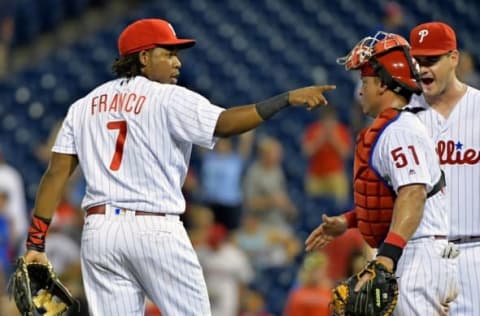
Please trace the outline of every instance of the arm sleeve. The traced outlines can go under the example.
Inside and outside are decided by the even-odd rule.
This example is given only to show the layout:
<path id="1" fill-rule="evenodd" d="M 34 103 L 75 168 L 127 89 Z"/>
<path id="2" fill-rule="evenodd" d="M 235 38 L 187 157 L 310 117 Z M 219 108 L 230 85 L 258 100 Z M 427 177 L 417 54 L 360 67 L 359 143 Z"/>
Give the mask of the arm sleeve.
<path id="1" fill-rule="evenodd" d="M 355 209 L 354 209 L 342 214 L 344 215 L 347 222 L 347 227 L 349 228 L 353 228 L 357 227 L 357 219 Z"/>
<path id="2" fill-rule="evenodd" d="M 427 158 L 429 146 L 428 142 L 420 135 L 414 131 L 406 129 L 386 129 L 379 139 L 375 146 L 372 158 L 373 167 L 388 184 L 390 184 L 396 193 L 400 187 L 411 184 L 426 184 L 428 192 L 432 186 L 432 177 L 430 173 L 428 160 Z"/>
<path id="3" fill-rule="evenodd" d="M 52 149 L 53 152 L 65 154 L 77 154 L 77 150 L 75 144 L 74 134 L 73 130 L 74 120 L 74 108 L 75 107 L 71 106 L 64 120 L 56 138 L 56 140 Z"/>
<path id="4" fill-rule="evenodd" d="M 197 145 L 211 149 L 216 143 L 217 139 L 214 135 L 216 125 L 219 116 L 224 109 L 210 103 L 209 100 L 198 94 L 185 88 L 175 86 L 173 92 L 165 105 L 167 114 L 167 120 L 170 132 L 176 139 L 193 143 Z"/>

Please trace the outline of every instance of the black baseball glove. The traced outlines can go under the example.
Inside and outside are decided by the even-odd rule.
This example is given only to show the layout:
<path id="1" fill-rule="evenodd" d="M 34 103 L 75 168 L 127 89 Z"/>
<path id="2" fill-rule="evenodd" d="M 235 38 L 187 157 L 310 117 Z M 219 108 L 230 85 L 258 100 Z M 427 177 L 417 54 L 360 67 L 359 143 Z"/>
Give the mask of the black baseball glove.
<path id="1" fill-rule="evenodd" d="M 9 284 L 9 291 L 11 296 L 15 301 L 16 305 L 22 316 L 60 316 L 72 306 L 75 301 L 70 293 L 57 277 L 50 264 L 30 263 L 26 263 L 22 256 L 17 261 L 16 269 L 10 279 Z"/>
<path id="2" fill-rule="evenodd" d="M 392 315 L 398 299 L 398 286 L 396 278 L 393 272 L 389 271 L 385 266 L 373 260 L 362 271 L 343 282 L 333 289 L 333 300 L 332 304 L 336 316 L 385 316 Z M 359 279 L 367 272 L 371 274 L 371 276 L 367 283 L 357 292 L 353 291 Z"/>

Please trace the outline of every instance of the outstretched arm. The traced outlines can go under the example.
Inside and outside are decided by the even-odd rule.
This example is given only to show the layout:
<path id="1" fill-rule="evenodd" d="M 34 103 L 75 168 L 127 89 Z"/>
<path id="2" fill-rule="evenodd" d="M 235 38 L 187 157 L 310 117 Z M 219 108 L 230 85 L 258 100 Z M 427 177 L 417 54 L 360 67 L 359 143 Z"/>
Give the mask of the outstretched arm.
<path id="1" fill-rule="evenodd" d="M 313 231 L 311 233 L 305 242 L 306 251 L 310 251 L 322 248 L 332 241 L 332 240 L 341 235 L 350 227 L 355 227 L 352 223 L 354 221 L 355 211 L 351 211 L 349 212 L 338 216 L 334 216 L 330 217 L 324 214 L 322 215 L 322 219 L 323 223 L 321 224 Z"/>
<path id="2" fill-rule="evenodd" d="M 312 86 L 289 91 L 285 93 L 264 101 L 255 104 L 233 107 L 222 112 L 219 117 L 215 129 L 215 136 L 224 137 L 240 134 L 253 129 L 282 109 L 291 105 L 307 106 L 308 109 L 314 109 L 322 105 L 326 105 L 327 101 L 323 95 L 324 92 L 334 90 L 336 86 L 328 85 L 323 86 Z"/>

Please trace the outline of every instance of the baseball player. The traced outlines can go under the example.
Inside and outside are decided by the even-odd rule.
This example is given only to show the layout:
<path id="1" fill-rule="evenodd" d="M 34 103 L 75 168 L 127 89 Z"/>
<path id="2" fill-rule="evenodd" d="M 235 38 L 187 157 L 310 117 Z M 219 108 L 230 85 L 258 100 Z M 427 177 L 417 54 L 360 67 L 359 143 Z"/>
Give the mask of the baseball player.
<path id="1" fill-rule="evenodd" d="M 398 35 L 379 32 L 373 37 L 364 38 L 346 57 L 339 60 L 349 70 L 360 69 L 362 78 L 360 95 L 363 111 L 375 118 L 369 127 L 362 131 L 357 140 L 354 165 L 354 209 L 342 215 L 333 217 L 323 216 L 323 223 L 313 231 L 306 241 L 307 250 L 319 248 L 352 227 L 358 227 L 364 238 L 371 247 L 378 248 L 376 260 L 398 276 L 400 296 L 394 315 L 443 315 L 449 303 L 456 296 L 456 260 L 451 253 L 444 253 L 448 248 L 448 224 L 447 201 L 443 190 L 445 183 L 432 140 L 421 122 L 413 113 L 403 110 L 413 95 L 421 93 L 417 66 L 410 55 L 408 42 Z M 360 280 L 355 290 L 360 289 L 370 275 L 365 274 Z"/>
<path id="2" fill-rule="evenodd" d="M 141 19 L 127 26 L 119 36 L 118 45 L 120 55 L 112 67 L 118 78 L 101 85 L 74 103 L 70 108 L 57 137 L 49 166 L 40 183 L 27 242 L 26 262 L 47 262 L 44 250 L 48 227 L 66 181 L 79 164 L 87 182 L 86 194 L 82 203 L 86 216 L 81 243 L 81 260 L 84 285 L 91 315 L 143 315 L 145 297 L 151 298 L 165 315 L 210 315 L 210 308 L 205 284 L 200 265 L 179 216 L 184 211 L 185 202 L 180 189 L 185 178 L 193 143 L 211 149 L 218 138 L 239 134 L 254 128 L 282 109 L 291 105 L 305 105 L 310 109 L 327 103 L 322 92 L 333 90 L 335 86 L 313 86 L 290 91 L 262 102 L 225 109 L 212 104 L 204 97 L 183 87 L 176 86 L 181 66 L 177 51 L 194 46 L 195 40 L 178 38 L 169 22 L 158 19 Z"/>
<path id="3" fill-rule="evenodd" d="M 435 142 L 441 165 L 445 173 L 450 200 L 449 215 L 451 221 L 449 239 L 460 249 L 459 262 L 459 296 L 452 305 L 450 315 L 475 316 L 480 315 L 480 198 L 478 194 L 480 187 L 480 91 L 459 81 L 454 72 L 459 61 L 455 32 L 449 25 L 438 22 L 431 22 L 416 26 L 410 33 L 411 53 L 419 63 L 423 95 L 413 99 L 411 106 L 423 107 L 426 111 L 420 111 L 417 116 L 426 125 L 428 132 Z"/>

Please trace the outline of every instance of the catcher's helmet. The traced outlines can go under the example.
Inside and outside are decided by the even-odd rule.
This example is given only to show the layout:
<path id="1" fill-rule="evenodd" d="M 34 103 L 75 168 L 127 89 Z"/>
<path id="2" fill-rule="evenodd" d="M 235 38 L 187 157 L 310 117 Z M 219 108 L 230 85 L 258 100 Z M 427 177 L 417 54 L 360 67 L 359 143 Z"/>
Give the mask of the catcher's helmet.
<path id="1" fill-rule="evenodd" d="M 345 65 L 346 70 L 355 70 L 360 69 L 363 76 L 378 76 L 393 91 L 409 99 L 413 93 L 420 94 L 422 90 L 420 82 L 419 67 L 418 63 L 412 58 L 409 51 L 410 47 L 406 39 L 396 34 L 383 32 L 379 32 L 373 37 L 367 37 L 361 40 L 352 50 L 348 55 L 337 59 L 337 63 Z"/>

